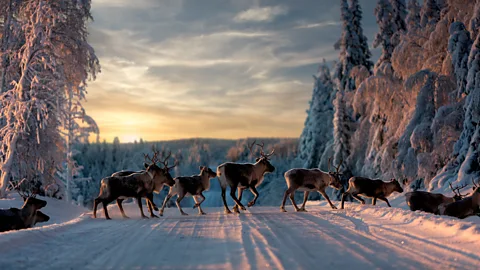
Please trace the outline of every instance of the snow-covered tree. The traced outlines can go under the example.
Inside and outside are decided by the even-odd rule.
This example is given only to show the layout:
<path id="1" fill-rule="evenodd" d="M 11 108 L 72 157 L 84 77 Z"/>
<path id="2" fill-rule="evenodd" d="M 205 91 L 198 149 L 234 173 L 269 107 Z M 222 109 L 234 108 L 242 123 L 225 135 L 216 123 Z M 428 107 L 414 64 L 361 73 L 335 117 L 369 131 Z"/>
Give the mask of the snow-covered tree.
<path id="1" fill-rule="evenodd" d="M 470 21 L 470 28 L 472 32 L 472 39 L 475 39 L 478 34 L 480 26 L 480 1 L 477 0 L 475 5 L 474 12 Z"/>
<path id="2" fill-rule="evenodd" d="M 392 37 L 396 31 L 396 27 L 394 22 L 393 13 L 393 8 L 389 0 L 379 0 L 375 9 L 375 14 L 377 23 L 380 31 L 376 34 L 375 39 L 373 45 L 376 48 L 381 45 L 382 49 L 382 53 L 377 63 L 377 65 L 385 61 L 390 61 L 394 48 L 394 44 L 392 44 Z"/>
<path id="3" fill-rule="evenodd" d="M 98 70 L 98 61 L 92 49 L 86 41 L 86 23 L 90 16 L 90 0 L 78 1 L 58 0 L 54 1 L 36 0 L 20 2 L 18 16 L 22 31 L 22 45 L 14 56 L 21 64 L 17 67 L 21 76 L 0 97 L 2 105 L 0 112 L 5 125 L 0 132 L 3 161 L 0 185 L 0 195 L 4 196 L 13 168 L 19 169 L 15 162 L 24 153 L 20 147 L 38 145 L 38 149 L 28 153 L 28 157 L 20 158 L 24 163 L 36 166 L 35 174 L 44 173 L 46 165 L 52 163 L 54 167 L 58 168 L 61 161 L 57 158 L 63 149 L 58 145 L 62 139 L 60 131 L 67 115 L 64 104 L 68 101 L 64 89 L 71 86 L 74 92 L 77 88 L 83 86 L 90 75 L 95 75 Z M 32 180 L 37 175 L 31 175 L 25 170 L 28 174 L 20 176 Z"/>
<path id="4" fill-rule="evenodd" d="M 346 162 L 345 162 L 350 155 L 350 141 L 351 131 L 350 120 L 347 111 L 345 99 L 345 93 L 342 91 L 337 91 L 336 96 L 334 102 L 334 116 L 333 120 L 334 130 L 334 143 L 333 147 L 334 151 L 334 157 L 333 162 L 336 164 L 340 164 L 341 161 L 344 161 L 344 166 L 346 166 Z M 343 172 L 348 174 L 348 169 Z"/>
<path id="5" fill-rule="evenodd" d="M 400 38 L 402 32 L 403 33 L 407 31 L 406 19 L 407 11 L 406 7 L 405 2 L 404 0 L 391 0 L 392 9 L 393 15 L 392 14 L 395 31 L 392 37 L 392 44 L 395 48 L 400 42 Z"/>
<path id="6" fill-rule="evenodd" d="M 314 76 L 314 85 L 312 97 L 305 122 L 304 128 L 300 137 L 299 146 L 299 157 L 306 168 L 313 168 L 317 167 L 320 161 L 320 158 L 325 149 L 327 142 L 333 135 L 333 109 L 334 85 L 330 73 L 330 71 L 324 60 L 323 64 L 320 67 L 317 76 Z"/>
<path id="7" fill-rule="evenodd" d="M 429 24 L 436 24 L 440 19 L 440 14 L 441 8 L 437 2 L 437 0 L 425 0 L 421 11 L 421 26 L 424 27 Z"/>
<path id="8" fill-rule="evenodd" d="M 460 97 L 465 91 L 467 81 L 468 65 L 468 58 L 472 45 L 472 41 L 470 37 L 470 34 L 467 30 L 464 24 L 460 22 L 455 22 L 450 25 L 449 33 L 450 31 L 450 37 L 448 45 L 448 50 L 452 58 L 452 62 L 454 69 L 455 76 L 457 85 L 457 97 Z"/>
<path id="9" fill-rule="evenodd" d="M 359 43 L 359 49 L 358 58 L 355 65 L 361 65 L 366 66 L 367 70 L 371 71 L 373 66 L 373 62 L 371 60 L 371 53 L 369 48 L 368 41 L 367 37 L 363 33 L 363 28 L 361 23 L 363 14 L 359 0 L 350 0 L 350 6 L 352 17 L 352 23 L 353 29 L 358 37 Z"/>
<path id="10" fill-rule="evenodd" d="M 413 29 L 418 29 L 420 26 L 421 19 L 420 15 L 421 9 L 420 5 L 418 4 L 418 0 L 408 0 L 407 6 L 408 12 L 407 16 L 406 17 L 406 23 L 408 31 L 415 30 Z"/>

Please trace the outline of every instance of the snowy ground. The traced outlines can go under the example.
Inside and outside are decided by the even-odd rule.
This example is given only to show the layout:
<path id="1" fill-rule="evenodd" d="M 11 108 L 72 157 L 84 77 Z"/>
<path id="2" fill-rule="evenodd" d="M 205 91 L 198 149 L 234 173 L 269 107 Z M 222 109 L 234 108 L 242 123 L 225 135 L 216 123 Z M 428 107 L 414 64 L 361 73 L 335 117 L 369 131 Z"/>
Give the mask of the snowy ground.
<path id="1" fill-rule="evenodd" d="M 224 215 L 221 208 L 205 208 L 207 216 L 196 216 L 196 209 L 183 209 L 191 215 L 182 217 L 175 208 L 166 209 L 165 216 L 159 219 L 139 219 L 138 207 L 134 204 L 125 205 L 126 210 L 131 219 L 121 219 L 115 205 L 110 206 L 113 220 L 92 219 L 89 211 L 54 200 L 50 200 L 44 211 L 53 218 L 46 226 L 26 230 L 0 234 L 0 261 L 1 269 L 232 269 L 435 269 L 480 269 L 480 227 L 476 216 L 464 221 L 422 213 L 415 213 L 398 208 L 387 208 L 382 204 L 375 206 L 360 206 L 356 204 L 346 204 L 347 210 L 331 210 L 323 203 L 314 202 L 308 206 L 309 213 L 296 213 L 289 207 L 289 213 L 281 213 L 278 207 L 254 207 L 242 215 Z M 0 200 L 0 207 L 18 206 L 19 200 Z"/>

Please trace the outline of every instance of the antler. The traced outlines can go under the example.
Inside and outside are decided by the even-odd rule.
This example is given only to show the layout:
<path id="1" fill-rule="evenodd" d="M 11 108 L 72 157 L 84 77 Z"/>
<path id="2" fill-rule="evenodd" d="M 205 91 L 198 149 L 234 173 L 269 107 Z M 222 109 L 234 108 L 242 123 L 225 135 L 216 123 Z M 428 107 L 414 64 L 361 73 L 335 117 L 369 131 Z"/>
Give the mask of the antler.
<path id="1" fill-rule="evenodd" d="M 28 184 L 26 178 L 23 178 L 17 185 L 17 186 L 13 188 L 16 189 L 18 194 L 22 197 L 25 198 L 31 198 L 29 197 L 35 198 L 37 193 L 36 191 L 32 191 L 30 182 Z M 21 186 L 24 182 L 27 183 L 26 186 L 22 190 Z"/>
<path id="2" fill-rule="evenodd" d="M 254 154 L 253 149 L 254 144 L 255 146 L 256 141 L 255 139 L 251 145 L 246 144 L 248 145 L 247 146 L 249 150 L 253 157 Z"/>
<path id="3" fill-rule="evenodd" d="M 177 166 L 178 165 L 178 161 L 176 159 L 174 165 L 169 167 L 168 166 L 168 160 L 171 156 L 172 154 L 170 150 L 168 154 L 163 161 L 159 161 L 165 166 L 163 167 L 167 169 L 168 170 L 169 170 Z"/>
<path id="4" fill-rule="evenodd" d="M 465 184 L 460 186 L 453 187 L 450 181 L 449 185 L 451 189 L 455 195 L 461 197 L 461 198 L 465 197 L 469 195 L 469 193 L 468 193 L 464 195 L 463 196 L 460 192 L 460 190 L 464 188 L 469 185 Z M 475 183 L 474 184 L 475 186 Z"/>
<path id="5" fill-rule="evenodd" d="M 263 150 L 264 146 L 264 142 L 260 143 L 262 144 L 257 144 L 257 147 L 258 145 L 261 149 L 260 152 L 261 156 L 268 159 L 268 158 L 274 154 L 275 150 L 274 148 L 271 153 L 267 154 L 265 154 L 265 152 Z"/>
<path id="6" fill-rule="evenodd" d="M 159 151 L 155 149 L 156 148 L 152 145 L 153 156 L 154 157 L 150 158 L 149 154 L 144 154 L 145 163 L 148 159 L 152 164 L 155 164 L 160 161 L 159 160 L 158 157 Z"/>

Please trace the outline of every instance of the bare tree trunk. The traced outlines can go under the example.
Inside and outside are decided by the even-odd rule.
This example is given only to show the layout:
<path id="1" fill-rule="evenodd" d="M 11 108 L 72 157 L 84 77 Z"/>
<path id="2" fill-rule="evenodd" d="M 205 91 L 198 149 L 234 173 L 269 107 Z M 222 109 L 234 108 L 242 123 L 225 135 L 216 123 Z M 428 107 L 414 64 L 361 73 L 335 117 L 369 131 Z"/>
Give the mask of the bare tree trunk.
<path id="1" fill-rule="evenodd" d="M 10 176 L 11 169 L 12 167 L 13 161 L 16 151 L 17 142 L 19 137 L 19 133 L 15 134 L 10 143 L 10 145 L 4 162 L 2 167 L 2 171 L 0 181 L 0 197 L 5 197 L 6 195 L 6 188 L 8 187 Z"/>

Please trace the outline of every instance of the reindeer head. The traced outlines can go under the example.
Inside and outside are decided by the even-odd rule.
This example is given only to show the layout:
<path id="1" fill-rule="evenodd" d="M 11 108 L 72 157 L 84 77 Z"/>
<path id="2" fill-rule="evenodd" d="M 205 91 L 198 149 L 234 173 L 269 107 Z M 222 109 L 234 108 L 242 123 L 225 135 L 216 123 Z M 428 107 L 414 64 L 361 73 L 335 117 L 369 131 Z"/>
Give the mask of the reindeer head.
<path id="1" fill-rule="evenodd" d="M 13 187 L 23 199 L 24 203 L 22 207 L 33 207 L 34 211 L 46 206 L 47 202 L 43 200 L 35 198 L 37 194 L 37 190 L 33 187 L 31 182 L 30 182 L 25 178 L 19 182 L 16 186 L 11 183 Z"/>
<path id="2" fill-rule="evenodd" d="M 200 166 L 199 169 L 200 169 L 200 173 L 202 176 L 207 175 L 209 179 L 212 178 L 216 177 L 216 172 L 212 171 L 209 167 L 204 166 Z"/>
<path id="3" fill-rule="evenodd" d="M 449 183 L 449 185 L 451 189 L 454 194 L 453 198 L 455 202 L 456 201 L 459 201 L 463 199 L 465 197 L 469 195 L 469 193 L 462 195 L 459 191 L 467 186 L 467 184 L 465 184 L 461 186 L 453 187 L 451 183 Z M 475 188 L 475 182 L 474 184 L 474 190 Z"/>
<path id="4" fill-rule="evenodd" d="M 174 186 L 175 182 L 169 171 L 177 165 L 177 161 L 173 166 L 168 167 L 168 160 L 171 156 L 171 152 L 167 155 L 165 159 L 161 161 L 157 158 L 159 152 L 155 150 L 152 158 L 150 158 L 148 154 L 145 155 L 145 159 L 150 161 L 151 164 L 146 168 L 147 173 L 148 173 L 154 182 L 155 186 L 155 192 L 159 192 L 161 187 L 165 184 L 169 186 Z M 163 168 L 161 168 L 157 165 L 157 161 L 163 164 Z"/>
<path id="5" fill-rule="evenodd" d="M 390 181 L 392 183 L 394 183 L 394 187 L 393 191 L 398 191 L 396 192 L 402 193 L 404 191 L 399 182 L 399 181 L 394 178 L 391 178 Z"/>
<path id="6" fill-rule="evenodd" d="M 269 158 L 274 154 L 275 150 L 274 148 L 269 154 L 265 154 L 264 150 L 263 152 L 264 145 L 263 141 L 261 144 L 255 144 L 258 146 L 261 148 L 260 153 L 260 157 L 257 157 L 256 159 L 256 163 L 259 164 L 263 165 L 265 169 L 265 172 L 269 172 L 270 173 L 275 171 L 275 167 L 270 163 Z M 250 151 L 252 154 L 253 156 L 253 151 L 252 149 L 256 141 L 255 141 L 249 146 L 248 146 Z"/>
<path id="7" fill-rule="evenodd" d="M 343 162 L 343 159 L 341 160 L 339 165 L 335 167 L 334 165 L 334 169 L 336 170 L 332 171 L 330 170 L 331 162 L 331 158 L 332 160 L 331 156 L 328 161 L 328 173 L 330 176 L 330 181 L 329 186 L 330 186 L 338 190 L 342 189 L 343 187 L 343 185 L 341 183 L 341 175 L 342 175 L 339 170 Z"/>

